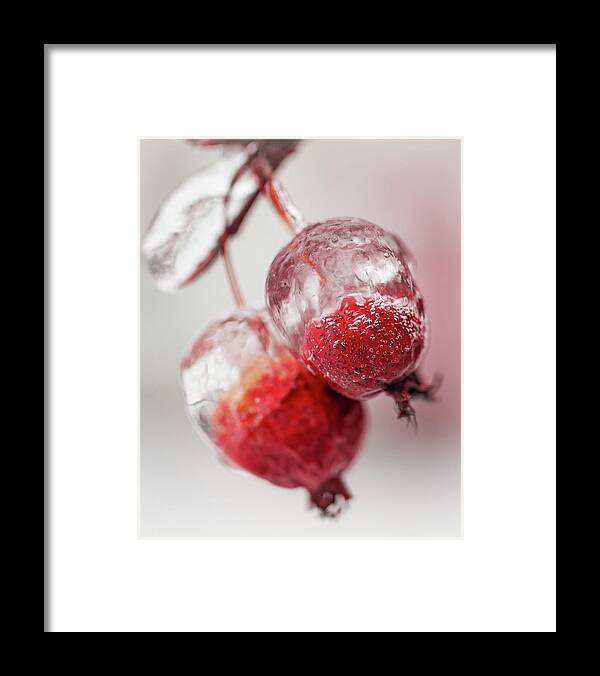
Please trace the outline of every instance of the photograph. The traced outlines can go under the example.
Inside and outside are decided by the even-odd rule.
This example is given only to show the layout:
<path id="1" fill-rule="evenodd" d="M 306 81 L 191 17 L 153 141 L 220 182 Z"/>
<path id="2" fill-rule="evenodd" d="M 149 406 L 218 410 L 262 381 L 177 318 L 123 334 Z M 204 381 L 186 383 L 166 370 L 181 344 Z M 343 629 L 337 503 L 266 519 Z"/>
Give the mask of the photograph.
<path id="1" fill-rule="evenodd" d="M 139 138 L 140 287 L 139 291 L 140 391 L 139 534 L 140 538 L 462 538 L 461 385 L 461 268 L 462 138 Z"/>
<path id="2" fill-rule="evenodd" d="M 556 44 L 227 45 L 217 44 L 44 44 L 45 305 L 44 632 L 293 633 L 556 632 Z M 517 376 L 534 385 L 535 394 L 518 403 Z"/>

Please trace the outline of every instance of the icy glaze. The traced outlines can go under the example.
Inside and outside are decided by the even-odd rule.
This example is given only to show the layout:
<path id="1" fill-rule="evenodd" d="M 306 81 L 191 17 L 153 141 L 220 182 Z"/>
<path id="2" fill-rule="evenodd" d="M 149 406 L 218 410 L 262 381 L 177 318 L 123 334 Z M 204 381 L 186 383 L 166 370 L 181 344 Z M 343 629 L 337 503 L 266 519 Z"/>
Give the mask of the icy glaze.
<path id="1" fill-rule="evenodd" d="M 238 231 L 265 183 L 285 159 L 297 148 L 299 141 L 292 139 L 191 139 L 187 141 L 197 147 L 221 147 L 223 154 L 216 162 L 185 180 L 162 203 L 143 238 L 142 251 L 147 260 L 149 270 L 159 288 L 165 291 L 176 291 L 193 281 L 216 260 L 221 244 Z"/>
<path id="2" fill-rule="evenodd" d="M 149 269 L 159 288 L 165 291 L 174 291 L 191 282 L 214 261 L 218 252 L 220 239 L 225 236 L 229 227 L 234 226 L 250 207 L 260 191 L 260 182 L 249 169 L 244 170 L 249 154 L 246 149 L 228 152 L 210 167 L 191 176 L 173 191 L 163 202 L 143 238 L 142 250 L 147 259 Z"/>
<path id="3" fill-rule="evenodd" d="M 346 396 L 357 399 L 369 397 L 416 368 L 427 343 L 427 325 L 422 298 L 413 278 L 407 251 L 398 238 L 369 222 L 354 218 L 337 218 L 307 226 L 274 259 L 267 278 L 267 303 L 273 322 L 293 352 L 313 372 L 321 376 L 336 390 Z"/>

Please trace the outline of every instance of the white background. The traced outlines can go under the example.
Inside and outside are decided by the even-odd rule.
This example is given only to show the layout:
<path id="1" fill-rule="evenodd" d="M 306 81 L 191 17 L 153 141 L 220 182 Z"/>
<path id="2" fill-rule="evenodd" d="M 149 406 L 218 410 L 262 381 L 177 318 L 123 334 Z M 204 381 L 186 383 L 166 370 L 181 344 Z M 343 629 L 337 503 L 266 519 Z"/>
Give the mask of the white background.
<path id="1" fill-rule="evenodd" d="M 223 50 L 53 49 L 49 53 L 51 296 L 50 628 L 60 631 L 555 631 L 555 50 L 541 50 Z M 464 540 L 251 540 L 137 540 L 137 530 L 138 374 L 138 248 L 137 140 L 139 136 L 297 136 L 464 136 Z M 331 612 L 314 612 L 324 600 Z"/>
<path id="2" fill-rule="evenodd" d="M 457 139 L 391 140 L 306 140 L 277 175 L 310 221 L 352 214 L 379 224 L 403 238 L 416 260 L 416 279 L 424 295 L 432 339 L 421 368 L 424 378 L 443 373 L 443 386 L 436 404 L 415 403 L 419 425 L 417 434 L 396 419 L 392 401 L 383 395 L 365 402 L 367 429 L 363 449 L 344 477 L 354 497 L 349 509 L 335 521 L 307 513 L 307 492 L 284 490 L 225 467 L 192 428 L 185 412 L 178 380 L 179 363 L 191 340 L 218 317 L 232 313 L 232 298 L 220 260 L 197 281 L 174 295 L 158 290 L 143 259 L 140 279 L 141 472 L 140 532 L 144 537 L 185 536 L 383 537 L 458 537 L 461 530 L 460 382 L 461 378 L 461 223 L 461 143 Z M 263 307 L 265 278 L 272 258 L 290 239 L 289 231 L 265 198 L 260 199 L 231 243 L 231 255 L 247 302 L 254 307 Z M 161 201 L 188 175 L 214 162 L 220 152 L 199 150 L 180 140 L 143 140 L 140 149 L 140 226 L 144 232 Z"/>

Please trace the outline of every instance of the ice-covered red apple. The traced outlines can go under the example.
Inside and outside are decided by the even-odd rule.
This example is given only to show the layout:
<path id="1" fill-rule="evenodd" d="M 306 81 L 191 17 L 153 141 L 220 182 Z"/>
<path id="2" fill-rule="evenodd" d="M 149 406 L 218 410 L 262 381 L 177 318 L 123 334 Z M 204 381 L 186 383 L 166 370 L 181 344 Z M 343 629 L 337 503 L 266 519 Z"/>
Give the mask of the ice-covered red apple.
<path id="1" fill-rule="evenodd" d="M 432 388 L 422 383 L 416 371 L 427 346 L 428 328 L 423 299 L 414 279 L 407 250 L 396 236 L 365 220 L 350 217 L 330 219 L 303 227 L 273 260 L 267 277 L 266 290 L 267 305 L 272 319 L 285 342 L 310 371 L 324 379 L 332 388 L 347 397 L 362 401 L 384 390 L 396 400 L 399 415 L 410 419 L 415 415 L 410 403 L 411 396 L 431 394 Z"/>
<path id="2" fill-rule="evenodd" d="M 358 453 L 363 435 L 364 417 L 361 403 L 344 397 L 327 386 L 323 380 L 308 372 L 276 338 L 266 313 L 239 309 L 227 319 L 215 322 L 195 341 L 181 365 L 181 377 L 189 414 L 194 426 L 215 445 L 226 462 L 279 486 L 288 488 L 303 487 L 308 490 L 312 503 L 327 515 L 335 515 L 343 501 L 351 497 L 340 476 Z"/>

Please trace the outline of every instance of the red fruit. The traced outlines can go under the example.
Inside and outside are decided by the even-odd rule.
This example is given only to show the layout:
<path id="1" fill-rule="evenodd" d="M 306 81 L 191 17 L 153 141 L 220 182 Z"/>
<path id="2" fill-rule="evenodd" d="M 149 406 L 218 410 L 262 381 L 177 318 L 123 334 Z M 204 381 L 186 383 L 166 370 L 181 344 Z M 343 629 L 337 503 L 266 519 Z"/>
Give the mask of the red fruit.
<path id="1" fill-rule="evenodd" d="M 222 453 L 227 462 L 280 486 L 288 488 L 303 487 L 309 491 L 312 503 L 329 516 L 337 514 L 340 506 L 338 498 L 350 499 L 350 495 L 339 477 L 359 451 L 364 427 L 363 409 L 360 403 L 346 398 L 333 391 L 320 379 L 311 374 L 276 340 L 260 316 L 246 311 L 214 324 L 197 340 L 189 355 L 182 363 L 182 377 L 193 422 L 205 432 Z"/>
<path id="2" fill-rule="evenodd" d="M 321 375 L 331 385 L 353 398 L 362 399 L 375 394 L 385 388 L 388 384 L 401 378 L 413 369 L 425 346 L 424 325 L 412 310 L 385 297 L 365 298 L 346 297 L 342 301 L 338 310 L 310 324 L 307 329 L 301 355 L 304 362 Z"/>
<path id="3" fill-rule="evenodd" d="M 355 399 L 366 399 L 384 390 L 395 399 L 399 416 L 413 420 L 414 412 L 409 402 L 411 395 L 431 396 L 433 388 L 422 384 L 416 372 L 427 345 L 427 323 L 422 296 L 413 278 L 410 257 L 399 239 L 376 225 L 358 218 L 336 218 L 304 227 L 273 260 L 266 283 L 267 306 L 274 323 L 292 352 L 311 370 L 342 395 Z"/>

